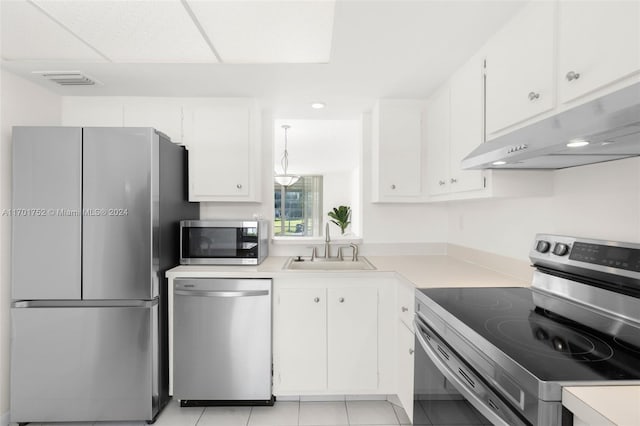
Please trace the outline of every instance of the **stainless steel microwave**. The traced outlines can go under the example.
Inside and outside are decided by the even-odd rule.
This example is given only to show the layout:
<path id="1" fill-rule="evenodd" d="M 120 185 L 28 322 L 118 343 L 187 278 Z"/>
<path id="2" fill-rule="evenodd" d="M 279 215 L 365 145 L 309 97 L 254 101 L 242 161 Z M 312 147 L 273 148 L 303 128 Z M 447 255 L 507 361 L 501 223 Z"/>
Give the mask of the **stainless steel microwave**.
<path id="1" fill-rule="evenodd" d="M 180 224 L 180 264 L 232 265 L 258 265 L 268 256 L 269 236 L 268 222 L 256 220 L 183 220 Z"/>

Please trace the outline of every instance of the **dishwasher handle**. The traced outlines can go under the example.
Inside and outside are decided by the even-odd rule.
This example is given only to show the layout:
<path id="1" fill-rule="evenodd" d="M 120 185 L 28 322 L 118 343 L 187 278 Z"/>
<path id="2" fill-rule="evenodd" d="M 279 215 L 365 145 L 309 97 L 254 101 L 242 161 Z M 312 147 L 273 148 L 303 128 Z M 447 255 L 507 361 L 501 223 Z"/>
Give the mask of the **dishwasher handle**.
<path id="1" fill-rule="evenodd" d="M 269 296 L 269 290 L 241 290 L 243 291 L 235 290 L 216 291 L 194 290 L 177 290 L 177 288 L 174 292 L 175 295 L 185 296 L 202 297 L 222 297 L 226 298 L 241 297 L 264 296 Z"/>

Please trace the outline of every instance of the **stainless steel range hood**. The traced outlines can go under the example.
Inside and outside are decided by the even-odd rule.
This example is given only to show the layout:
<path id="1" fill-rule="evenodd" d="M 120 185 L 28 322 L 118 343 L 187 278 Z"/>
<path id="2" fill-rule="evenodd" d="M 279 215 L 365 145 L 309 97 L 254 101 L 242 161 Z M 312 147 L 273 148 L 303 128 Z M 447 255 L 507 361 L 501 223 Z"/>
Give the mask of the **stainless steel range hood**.
<path id="1" fill-rule="evenodd" d="M 559 169 L 625 158 L 640 155 L 640 82 L 633 85 L 546 119 L 493 140 L 482 144 L 462 160 L 462 169 Z M 571 147 L 566 144 L 583 145 Z"/>

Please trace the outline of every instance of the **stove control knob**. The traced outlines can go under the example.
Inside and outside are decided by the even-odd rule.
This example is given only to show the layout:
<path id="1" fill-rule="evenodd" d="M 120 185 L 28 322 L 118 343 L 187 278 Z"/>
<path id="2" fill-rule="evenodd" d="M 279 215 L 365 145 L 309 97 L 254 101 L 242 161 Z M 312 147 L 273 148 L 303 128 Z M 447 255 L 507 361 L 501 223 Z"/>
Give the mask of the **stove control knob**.
<path id="1" fill-rule="evenodd" d="M 541 253 L 545 253 L 548 252 L 551 246 L 549 242 L 543 240 L 539 240 L 537 243 L 535 250 Z"/>
<path id="2" fill-rule="evenodd" d="M 569 247 L 567 244 L 561 243 L 556 243 L 553 250 L 553 254 L 557 255 L 558 256 L 565 256 L 569 251 Z"/>

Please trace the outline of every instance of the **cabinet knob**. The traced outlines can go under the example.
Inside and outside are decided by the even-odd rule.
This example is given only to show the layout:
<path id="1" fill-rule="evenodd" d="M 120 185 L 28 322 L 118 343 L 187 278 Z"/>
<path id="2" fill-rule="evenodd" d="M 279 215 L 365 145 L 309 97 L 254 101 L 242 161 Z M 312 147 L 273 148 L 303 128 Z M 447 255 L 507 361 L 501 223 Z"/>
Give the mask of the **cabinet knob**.
<path id="1" fill-rule="evenodd" d="M 530 101 L 534 101 L 540 98 L 540 94 L 535 92 L 531 92 L 528 94 L 528 98 Z"/>
<path id="2" fill-rule="evenodd" d="M 440 186 L 444 185 L 447 183 L 443 180 L 439 180 L 438 182 Z"/>
<path id="3" fill-rule="evenodd" d="M 318 303 L 320 300 L 320 298 L 318 297 L 316 297 L 313 299 L 315 303 Z"/>
<path id="4" fill-rule="evenodd" d="M 343 303 L 345 299 L 342 297 L 341 297 L 338 299 L 339 303 Z"/>
<path id="5" fill-rule="evenodd" d="M 409 350 L 409 354 L 412 355 L 414 354 L 414 350 L 410 348 Z"/>
<path id="6" fill-rule="evenodd" d="M 237 184 L 236 187 L 237 189 L 241 189 L 242 188 L 242 184 Z"/>
<path id="7" fill-rule="evenodd" d="M 453 178 L 451 178 L 450 181 L 452 184 L 457 183 L 457 179 Z"/>
<path id="8" fill-rule="evenodd" d="M 402 306 L 401 309 L 402 312 L 407 312 L 408 310 L 408 308 L 404 306 Z"/>
<path id="9" fill-rule="evenodd" d="M 393 184 L 389 187 L 393 190 L 397 189 L 396 188 L 396 185 L 394 184 Z"/>
<path id="10" fill-rule="evenodd" d="M 573 71 L 569 71 L 566 75 L 566 77 L 567 81 L 572 82 L 570 81 L 576 80 L 580 78 L 580 74 Z"/>

